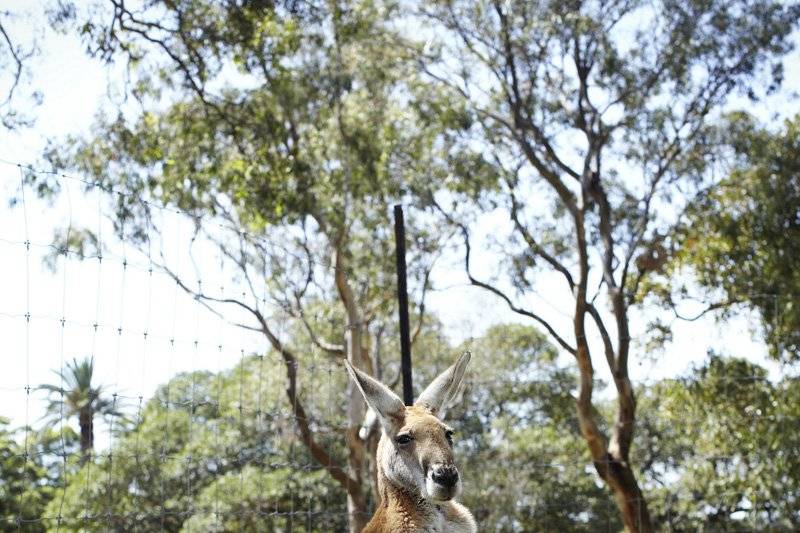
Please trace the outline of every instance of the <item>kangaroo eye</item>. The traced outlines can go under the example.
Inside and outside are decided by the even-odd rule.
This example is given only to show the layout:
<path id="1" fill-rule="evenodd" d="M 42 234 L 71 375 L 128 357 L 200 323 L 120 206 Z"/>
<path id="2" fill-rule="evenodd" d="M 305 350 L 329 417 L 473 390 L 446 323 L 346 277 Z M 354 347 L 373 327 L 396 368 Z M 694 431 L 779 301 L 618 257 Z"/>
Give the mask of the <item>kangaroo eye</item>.
<path id="1" fill-rule="evenodd" d="M 453 433 L 455 433 L 451 430 L 447 430 L 445 433 L 445 436 L 449 444 L 453 445 Z"/>
<path id="2" fill-rule="evenodd" d="M 410 443 L 413 439 L 411 435 L 409 434 L 402 434 L 397 436 L 396 435 L 395 442 L 399 445 L 406 445 Z"/>

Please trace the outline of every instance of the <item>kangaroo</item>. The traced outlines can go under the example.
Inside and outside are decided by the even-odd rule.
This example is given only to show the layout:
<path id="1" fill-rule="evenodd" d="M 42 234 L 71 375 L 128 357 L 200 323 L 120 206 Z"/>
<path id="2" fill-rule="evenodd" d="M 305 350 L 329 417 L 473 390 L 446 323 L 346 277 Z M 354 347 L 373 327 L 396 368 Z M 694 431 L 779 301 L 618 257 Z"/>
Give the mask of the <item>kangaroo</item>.
<path id="1" fill-rule="evenodd" d="M 381 501 L 374 515 L 361 533 L 477 533 L 477 526 L 471 512 L 454 500 L 461 492 L 461 480 L 453 460 L 452 445 L 453 430 L 441 421 L 447 406 L 459 390 L 470 355 L 467 351 L 460 357 L 455 364 L 436 377 L 420 396 L 413 406 L 405 406 L 402 400 L 383 384 L 345 362 L 346 368 L 370 407 L 377 415 L 382 431 L 377 450 L 378 487 Z"/>

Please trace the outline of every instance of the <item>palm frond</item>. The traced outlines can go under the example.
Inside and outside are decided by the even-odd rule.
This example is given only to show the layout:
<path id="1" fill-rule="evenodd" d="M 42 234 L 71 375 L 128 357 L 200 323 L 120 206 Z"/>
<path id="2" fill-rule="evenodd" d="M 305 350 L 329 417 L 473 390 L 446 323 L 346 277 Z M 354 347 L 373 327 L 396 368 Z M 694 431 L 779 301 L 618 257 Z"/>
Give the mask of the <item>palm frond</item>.
<path id="1" fill-rule="evenodd" d="M 48 404 L 42 417 L 51 427 L 57 424 L 63 419 L 77 416 L 80 411 L 87 409 L 94 414 L 119 417 L 124 415 L 118 408 L 117 402 L 111 401 L 104 396 L 102 386 L 93 386 L 94 370 L 94 358 L 74 359 L 67 362 L 61 370 L 51 370 L 58 377 L 61 384 L 41 384 L 37 389 L 49 392 Z"/>

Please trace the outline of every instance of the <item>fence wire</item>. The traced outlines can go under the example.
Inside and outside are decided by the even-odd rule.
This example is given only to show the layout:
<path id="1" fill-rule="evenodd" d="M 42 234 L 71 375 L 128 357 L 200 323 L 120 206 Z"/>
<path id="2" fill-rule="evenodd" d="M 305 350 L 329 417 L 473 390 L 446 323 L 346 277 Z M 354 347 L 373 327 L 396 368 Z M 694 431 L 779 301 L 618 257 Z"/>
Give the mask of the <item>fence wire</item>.
<path id="1" fill-rule="evenodd" d="M 0 321 L 11 363 L 0 376 L 0 404 L 13 425 L 22 428 L 22 450 L 10 456 L 21 461 L 21 472 L 42 468 L 52 484 L 52 501 L 45 514 L 37 517 L 3 516 L 0 529 L 26 531 L 37 525 L 53 531 L 121 531 L 133 524 L 141 530 L 223 531 L 235 524 L 238 530 L 335 531 L 346 529 L 348 516 L 345 493 L 330 480 L 331 465 L 321 465 L 311 457 L 296 429 L 297 412 L 286 398 L 287 363 L 297 372 L 297 401 L 302 401 L 313 436 L 329 456 L 343 462 L 343 441 L 347 430 L 344 375 L 337 359 L 312 342 L 300 361 L 287 362 L 284 353 L 269 346 L 258 332 L 236 326 L 240 319 L 218 309 L 224 302 L 249 299 L 270 318 L 278 338 L 284 342 L 297 332 L 298 314 L 270 298 L 265 285 L 262 295 L 247 294 L 246 280 L 234 281 L 223 252 L 207 253 L 200 268 L 183 247 L 198 221 L 193 215 L 146 200 L 140 200 L 163 217 L 160 257 L 173 260 L 172 271 L 160 264 L 151 248 L 116 239 L 105 214 L 105 195 L 126 195 L 80 178 L 50 173 L 61 185 L 62 194 L 50 204 L 36 198 L 27 174 L 40 172 L 18 163 L 0 161 L 16 168 L 16 177 L 4 169 L 6 192 L 19 206 L 8 212 L 0 242 L 6 263 Z M 94 434 L 89 448 L 82 447 L 80 398 L 74 398 L 69 365 L 84 357 L 95 363 L 92 384 L 103 388 L 89 392 L 88 400 L 107 402 L 90 424 Z M 219 221 L 203 221 L 218 229 L 260 244 L 291 261 L 299 260 L 332 276 L 338 268 L 327 259 L 306 254 Z M 618 526 L 617 510 L 608 498 L 599 499 L 589 526 L 586 514 L 565 508 L 554 509 L 590 531 L 615 531 Z M 331 339 L 344 339 L 349 329 L 362 324 L 340 324 L 327 312 L 304 311 L 302 317 Z M 585 457 L 576 456 L 573 461 L 541 461 L 531 456 L 528 466 L 539 471 L 593 473 Z M 157 502 L 147 502 L 150 510 L 119 507 L 124 496 L 150 494 L 144 484 L 155 479 Z M 91 227 L 97 240 L 94 253 L 69 240 L 82 226 Z M 697 455 L 697 461 L 738 463 L 744 458 L 759 461 L 759 451 L 747 455 Z M 798 416 L 771 417 L 754 411 L 748 416 L 796 428 Z M 470 376 L 474 390 L 498 384 L 491 375 Z M 489 499 L 471 509 L 478 519 L 497 510 Z M 47 237 L 59 226 L 66 228 L 66 244 L 55 243 Z M 773 380 L 774 376 L 726 376 L 731 382 Z M 194 296 L 181 278 L 193 269 L 197 288 Z M 742 531 L 758 530 L 761 519 L 752 501 L 752 524 Z M 474 490 L 487 493 L 492 480 L 479 479 Z M 518 530 L 512 508 L 503 530 Z M 344 274 L 358 287 L 368 283 L 348 271 Z M 54 396 L 39 388 L 49 382 L 60 392 Z M 649 387 L 660 380 L 644 378 L 636 384 Z M 748 499 L 741 491 L 730 490 L 731 498 Z M 693 495 L 670 495 L 675 504 Z M 197 292 L 213 297 L 204 306 Z M 80 503 L 103 501 L 101 508 Z M 43 482 L 28 475 L 32 484 Z"/>

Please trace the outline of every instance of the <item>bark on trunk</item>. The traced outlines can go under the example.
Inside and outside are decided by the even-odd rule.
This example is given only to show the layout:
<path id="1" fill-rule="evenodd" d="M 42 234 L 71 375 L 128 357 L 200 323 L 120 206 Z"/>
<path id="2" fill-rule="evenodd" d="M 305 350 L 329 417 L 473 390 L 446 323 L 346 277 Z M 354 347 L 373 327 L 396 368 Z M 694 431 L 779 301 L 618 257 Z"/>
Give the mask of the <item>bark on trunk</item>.
<path id="1" fill-rule="evenodd" d="M 579 345 L 577 357 L 580 376 L 580 392 L 576 403 L 581 432 L 586 442 L 598 474 L 612 492 L 626 532 L 633 533 L 649 533 L 653 531 L 648 508 L 628 459 L 629 446 L 620 446 L 616 444 L 619 424 L 615 429 L 610 445 L 606 444 L 605 439 L 596 424 L 591 401 L 592 391 L 593 371 L 588 351 Z M 622 409 L 618 415 L 622 413 L 633 415 L 632 411 L 628 413 Z M 621 401 L 622 404 L 629 405 L 629 401 Z"/>
<path id="2" fill-rule="evenodd" d="M 369 519 L 364 489 L 366 458 L 364 443 L 360 438 L 359 433 L 366 411 L 365 403 L 357 387 L 349 379 L 347 388 L 348 400 L 348 426 L 346 434 L 346 441 L 348 449 L 348 464 L 351 477 L 357 482 L 357 486 L 348 491 L 348 516 L 350 533 L 360 533 L 367 523 Z M 372 374 L 370 357 L 366 356 L 362 340 L 363 326 L 362 316 L 353 291 L 344 269 L 345 263 L 342 249 L 337 247 L 334 256 L 334 263 L 336 267 L 335 278 L 338 294 L 347 314 L 347 327 L 345 336 L 347 359 L 351 364 Z"/>
<path id="3" fill-rule="evenodd" d="M 649 533 L 653 531 L 648 508 L 633 472 L 628 465 L 627 461 L 623 462 L 609 456 L 609 474 L 607 482 L 612 491 L 626 531 L 633 533 Z"/>
<path id="4" fill-rule="evenodd" d="M 368 511 L 363 488 L 363 484 L 364 474 L 363 470 L 365 454 L 363 444 L 360 439 L 358 433 L 360 427 L 348 428 L 346 441 L 348 445 L 348 461 L 351 468 L 351 476 L 358 481 L 358 486 L 347 492 L 347 498 L 348 520 L 350 533 L 360 533 L 369 521 Z"/>
<path id="5" fill-rule="evenodd" d="M 587 300 L 587 288 L 589 264 L 584 215 L 582 210 L 575 213 L 577 250 L 579 257 L 579 278 L 575 288 L 576 302 L 574 314 L 574 330 L 576 341 L 575 356 L 579 371 L 580 381 L 577 409 L 581 433 L 586 441 L 596 469 L 599 475 L 611 490 L 626 531 L 630 533 L 651 533 L 652 526 L 647 506 L 629 462 L 629 454 L 635 423 L 635 400 L 632 386 L 629 379 L 627 365 L 629 345 L 628 318 L 621 291 L 616 286 L 612 271 L 613 246 L 608 219 L 608 206 L 603 196 L 596 192 L 601 208 L 601 232 L 604 238 L 605 253 L 604 262 L 604 274 L 610 295 L 619 337 L 617 353 L 613 350 L 604 327 L 600 330 L 604 337 L 606 349 L 606 360 L 613 375 L 618 401 L 616 420 L 609 443 L 595 421 L 596 414 L 592 403 L 593 383 L 593 367 L 586 329 L 586 316 L 594 317 L 600 328 L 602 323 Z M 585 172 L 587 178 L 590 174 L 588 167 Z"/>
<path id="6" fill-rule="evenodd" d="M 373 505 L 376 509 L 380 504 L 381 498 L 378 487 L 377 446 L 382 433 L 382 429 L 376 420 L 372 428 L 367 428 L 367 435 L 365 445 L 367 453 L 367 460 L 369 473 L 371 494 Z M 383 382 L 381 355 L 381 342 L 383 334 L 383 328 L 379 328 L 374 339 L 368 336 L 367 339 L 370 343 L 372 348 L 368 350 L 375 378 Z"/>
<path id="7" fill-rule="evenodd" d="M 616 369 L 615 383 L 618 396 L 618 402 L 616 422 L 608 449 L 608 479 L 606 480 L 614 495 L 616 503 L 627 531 L 646 533 L 653 531 L 648 508 L 635 476 L 630 466 L 629 456 L 635 424 L 635 410 L 636 404 L 633 389 L 627 374 L 627 367 Z"/>
<path id="8" fill-rule="evenodd" d="M 93 449 L 93 443 L 94 439 L 93 430 L 93 418 L 91 409 L 87 408 L 83 408 L 79 413 L 80 442 L 81 452 L 81 464 L 85 463 L 89 458 Z"/>

